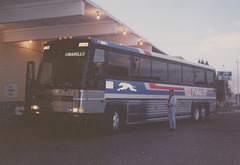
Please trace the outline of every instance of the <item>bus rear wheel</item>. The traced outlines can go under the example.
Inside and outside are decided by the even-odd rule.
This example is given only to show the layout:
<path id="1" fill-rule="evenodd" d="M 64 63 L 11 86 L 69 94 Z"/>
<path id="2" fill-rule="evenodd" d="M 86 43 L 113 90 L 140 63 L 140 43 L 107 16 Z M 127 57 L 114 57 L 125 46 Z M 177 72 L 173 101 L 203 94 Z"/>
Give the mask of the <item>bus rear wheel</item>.
<path id="1" fill-rule="evenodd" d="M 207 120 L 209 116 L 209 112 L 208 111 L 205 107 L 204 105 L 201 109 L 201 120 Z"/>
<path id="2" fill-rule="evenodd" d="M 192 112 L 192 117 L 193 121 L 199 121 L 200 117 L 200 111 L 199 107 L 195 107 Z"/>

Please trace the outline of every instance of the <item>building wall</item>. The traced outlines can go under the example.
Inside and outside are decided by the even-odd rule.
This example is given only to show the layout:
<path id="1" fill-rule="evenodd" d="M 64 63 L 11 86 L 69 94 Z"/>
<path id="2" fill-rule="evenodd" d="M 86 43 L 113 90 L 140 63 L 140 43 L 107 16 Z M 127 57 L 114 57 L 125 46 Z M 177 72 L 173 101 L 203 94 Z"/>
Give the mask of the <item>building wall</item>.
<path id="1" fill-rule="evenodd" d="M 34 41 L 31 43 L 28 41 L 24 42 L 10 43 L 6 43 L 2 42 L 2 35 L 0 31 L 0 110 L 3 109 L 12 109 L 12 107 L 14 107 L 16 101 L 20 100 L 18 101 L 24 102 L 25 92 L 25 86 L 26 66 L 28 61 L 35 61 L 36 67 L 36 72 L 42 55 L 41 53 L 42 47 L 42 43 L 38 41 Z"/>

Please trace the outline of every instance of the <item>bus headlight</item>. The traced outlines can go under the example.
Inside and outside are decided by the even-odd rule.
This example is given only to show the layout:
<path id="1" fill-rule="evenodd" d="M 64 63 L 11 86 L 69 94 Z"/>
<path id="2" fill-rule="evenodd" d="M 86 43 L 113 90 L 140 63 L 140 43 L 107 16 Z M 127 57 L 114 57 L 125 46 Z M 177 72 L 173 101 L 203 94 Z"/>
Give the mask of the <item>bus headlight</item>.
<path id="1" fill-rule="evenodd" d="M 71 110 L 75 113 L 77 113 L 78 112 L 78 108 L 74 108 Z"/>
<path id="2" fill-rule="evenodd" d="M 31 105 L 31 109 L 34 110 L 39 110 L 39 106 L 37 105 Z"/>
<path id="3" fill-rule="evenodd" d="M 83 108 L 79 108 L 79 113 L 83 113 L 84 112 Z"/>

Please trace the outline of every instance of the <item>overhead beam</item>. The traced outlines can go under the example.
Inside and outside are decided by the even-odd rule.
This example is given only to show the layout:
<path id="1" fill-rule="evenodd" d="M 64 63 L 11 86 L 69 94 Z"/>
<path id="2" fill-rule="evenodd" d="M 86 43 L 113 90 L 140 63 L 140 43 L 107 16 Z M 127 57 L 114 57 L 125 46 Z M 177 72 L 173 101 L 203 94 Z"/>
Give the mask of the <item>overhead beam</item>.
<path id="1" fill-rule="evenodd" d="M 100 23 L 101 22 L 93 23 L 72 24 L 71 25 L 51 26 L 42 27 L 34 28 L 29 28 L 17 30 L 9 30 L 3 31 L 3 41 L 6 42 L 13 42 L 31 40 L 45 40 L 50 39 L 67 36 L 88 36 L 101 35 L 105 35 L 116 34 L 117 32 L 117 23 L 113 21 L 106 21 L 108 22 L 104 22 Z"/>
<path id="2" fill-rule="evenodd" d="M 36 2 L 32 3 L 28 3 L 15 5 L 0 7 L 0 24 L 2 23 L 6 23 L 23 21 L 41 19 L 53 18 L 69 16 L 82 15 L 86 14 L 85 13 L 85 2 L 83 2 L 83 0 L 76 1 L 72 0 L 49 0 L 51 1 Z"/>
<path id="3" fill-rule="evenodd" d="M 152 45 L 150 45 L 150 44 L 145 42 L 145 44 L 144 42 L 142 46 L 138 46 L 140 49 L 147 50 L 151 52 L 152 52 Z"/>

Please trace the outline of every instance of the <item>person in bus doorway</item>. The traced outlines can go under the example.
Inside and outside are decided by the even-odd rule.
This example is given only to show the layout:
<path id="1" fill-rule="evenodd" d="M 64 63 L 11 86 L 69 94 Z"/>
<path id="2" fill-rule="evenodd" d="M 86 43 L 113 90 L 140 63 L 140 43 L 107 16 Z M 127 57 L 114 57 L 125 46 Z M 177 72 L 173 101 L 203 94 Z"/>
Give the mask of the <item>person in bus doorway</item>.
<path id="1" fill-rule="evenodd" d="M 168 113 L 169 121 L 170 130 L 176 130 L 176 125 L 175 110 L 175 106 L 177 103 L 177 98 L 175 97 L 174 90 L 172 89 L 169 90 L 169 95 L 166 102 L 166 105 L 168 109 Z"/>
<path id="2" fill-rule="evenodd" d="M 24 123 L 22 117 L 22 115 L 24 111 L 24 107 L 19 100 L 18 102 L 17 100 L 15 110 L 15 115 L 14 124 L 13 122 L 14 126 L 15 126 L 19 124 L 23 125 Z"/>

